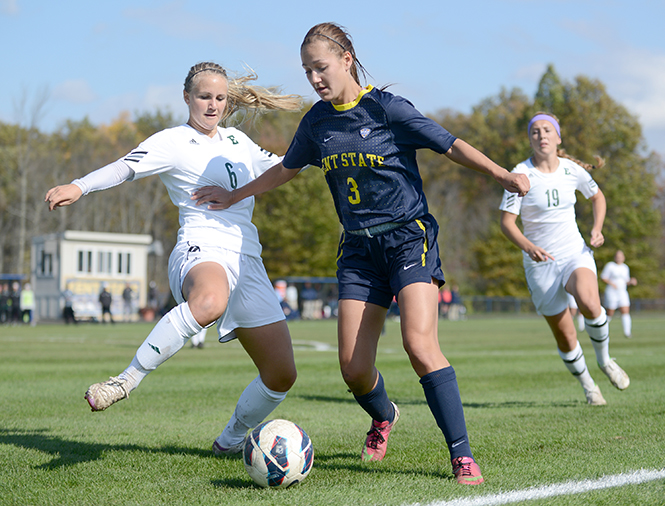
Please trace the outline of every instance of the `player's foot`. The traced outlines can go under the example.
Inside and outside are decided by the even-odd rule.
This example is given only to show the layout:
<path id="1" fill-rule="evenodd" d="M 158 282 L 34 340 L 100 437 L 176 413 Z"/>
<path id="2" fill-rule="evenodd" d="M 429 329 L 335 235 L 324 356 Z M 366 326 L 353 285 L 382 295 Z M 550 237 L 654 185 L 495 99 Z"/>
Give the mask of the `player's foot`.
<path id="1" fill-rule="evenodd" d="M 84 397 L 87 401 L 93 411 L 103 411 L 113 404 L 129 397 L 129 391 L 126 386 L 127 380 L 116 377 L 110 377 L 108 381 L 94 384 L 89 387 Z"/>
<path id="2" fill-rule="evenodd" d="M 469 457 L 459 457 L 452 460 L 453 472 L 457 481 L 457 483 L 465 485 L 478 485 L 484 482 L 479 466 L 475 462 L 473 458 Z"/>
<path id="3" fill-rule="evenodd" d="M 240 453 L 243 449 L 246 440 L 244 440 L 237 444 L 229 447 L 224 447 L 219 444 L 217 440 L 213 441 L 212 449 L 213 453 L 217 456 L 229 456 L 234 455 Z"/>
<path id="4" fill-rule="evenodd" d="M 600 368 L 605 374 L 609 379 L 613 386 L 620 390 L 625 390 L 630 385 L 630 380 L 628 376 L 622 368 L 618 366 L 614 360 L 610 360 L 610 362 L 604 367 L 599 365 Z"/>
<path id="5" fill-rule="evenodd" d="M 387 440 L 390 433 L 400 416 L 399 410 L 396 405 L 392 403 L 395 414 L 392 423 L 386 421 L 382 422 L 372 421 L 372 425 L 368 433 L 362 452 L 362 461 L 368 462 L 373 461 L 379 461 L 383 459 L 386 453 L 387 447 Z"/>
<path id="6" fill-rule="evenodd" d="M 588 404 L 592 406 L 601 406 L 607 404 L 598 386 L 594 384 L 594 388 L 590 390 L 585 390 L 586 399 Z"/>

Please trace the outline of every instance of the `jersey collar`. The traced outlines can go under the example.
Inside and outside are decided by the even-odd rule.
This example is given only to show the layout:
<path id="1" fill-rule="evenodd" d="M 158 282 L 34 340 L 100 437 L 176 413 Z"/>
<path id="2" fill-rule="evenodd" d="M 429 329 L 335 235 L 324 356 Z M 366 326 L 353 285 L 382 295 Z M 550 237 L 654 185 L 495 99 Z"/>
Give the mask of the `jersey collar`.
<path id="1" fill-rule="evenodd" d="M 364 88 L 363 88 L 355 100 L 349 103 L 340 105 L 330 104 L 338 111 L 345 111 L 349 110 L 353 108 L 357 105 L 364 95 L 370 92 L 374 88 L 371 84 Z"/>

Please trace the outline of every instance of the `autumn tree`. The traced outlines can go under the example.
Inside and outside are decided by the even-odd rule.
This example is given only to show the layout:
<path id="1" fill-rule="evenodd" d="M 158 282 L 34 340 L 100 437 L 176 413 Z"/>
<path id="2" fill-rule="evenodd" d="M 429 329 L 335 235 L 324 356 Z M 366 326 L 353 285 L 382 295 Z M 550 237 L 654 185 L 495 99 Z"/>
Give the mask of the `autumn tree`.
<path id="1" fill-rule="evenodd" d="M 529 156 L 526 130 L 529 117 L 539 109 L 555 114 L 560 120 L 563 146 L 569 155 L 592 163 L 596 154 L 606 160 L 606 165 L 592 174 L 607 198 L 608 210 L 603 231 L 606 240 L 604 246 L 596 251 L 596 259 L 600 268 L 611 259 L 617 249 L 623 249 L 631 266 L 631 273 L 644 281 L 633 292 L 635 296 L 655 297 L 663 281 L 662 256 L 657 247 L 662 237 L 659 212 L 655 205 L 657 188 L 652 158 L 643 156 L 644 148 L 640 125 L 636 118 L 608 95 L 602 83 L 580 75 L 571 83 L 563 82 L 556 73 L 550 65 L 541 80 L 532 105 L 516 115 L 513 121 L 506 122 L 503 142 L 512 146 L 519 159 L 506 160 L 510 166 Z M 499 289 L 515 293 L 515 272 L 505 272 L 505 268 L 487 259 L 490 245 L 496 256 L 507 256 L 499 244 L 497 228 L 492 226 L 475 243 L 473 248 L 477 267 L 477 288 L 493 294 Z M 588 242 L 593 220 L 591 205 L 580 195 L 576 208 L 580 231 Z M 485 117 L 489 121 L 504 101 L 500 99 L 496 104 L 485 110 L 479 119 L 481 128 Z M 512 248 L 512 243 L 505 239 L 506 248 Z M 492 139 L 486 132 L 482 139 Z"/>
<path id="2" fill-rule="evenodd" d="M 263 260 L 270 278 L 290 276 L 334 276 L 336 271 L 335 257 L 341 230 L 330 193 L 323 174 L 319 168 L 311 167 L 303 171 L 287 184 L 257 197 L 253 221 L 258 228 L 263 250 Z M 282 156 L 286 151 L 304 111 L 299 114 L 283 112 L 266 114 L 248 129 L 248 133 L 260 146 Z"/>
<path id="3" fill-rule="evenodd" d="M 470 143 L 508 170 L 531 155 L 526 129 L 529 118 L 538 110 L 550 111 L 560 118 L 564 148 L 578 159 L 592 162 L 597 154 L 606 160 L 606 166 L 592 172 L 609 201 L 604 231 L 606 244 L 595 252 L 601 269 L 619 247 L 625 251 L 632 272 L 641 282 L 632 292 L 637 298 L 662 295 L 664 256 L 661 211 L 665 205 L 665 192 L 662 187 L 663 161 L 653 153 L 647 154 L 638 120 L 609 96 L 601 82 L 580 75 L 572 82 L 563 81 L 552 66 L 547 67 L 533 99 L 518 89 L 504 90 L 480 102 L 468 115 L 444 109 L 431 116 L 453 134 Z M 26 244 L 31 236 L 71 229 L 131 233 L 147 233 L 163 243 L 165 252 L 174 246 L 179 218 L 158 177 L 151 177 L 87 196 L 74 205 L 48 214 L 42 198 L 49 187 L 73 180 L 120 158 L 153 133 L 179 123 L 168 111 L 136 113 L 133 120 L 126 112 L 107 125 L 94 126 L 89 120 L 67 121 L 55 132 L 47 135 L 36 128 L 0 123 L 0 270 L 15 270 L 20 257 L 19 246 L 22 226 Z M 417 155 L 430 210 L 440 224 L 439 244 L 446 280 L 461 286 L 464 293 L 527 296 L 519 251 L 499 230 L 499 206 L 503 189 L 490 177 L 456 165 L 446 157 L 428 150 L 420 150 Z M 335 272 L 335 258 L 341 229 L 324 176 L 318 168 L 308 168 L 287 184 L 257 197 L 254 217 L 264 248 L 264 261 L 270 276 L 332 276 Z M 274 112 L 237 124 L 259 145 L 281 156 L 285 153 L 301 119 L 310 103 L 300 113 Z M 576 207 L 579 228 L 587 240 L 592 223 L 591 205 L 581 196 Z M 30 172 L 21 183 L 21 162 Z M 29 140 L 31 149 L 24 151 Z"/>

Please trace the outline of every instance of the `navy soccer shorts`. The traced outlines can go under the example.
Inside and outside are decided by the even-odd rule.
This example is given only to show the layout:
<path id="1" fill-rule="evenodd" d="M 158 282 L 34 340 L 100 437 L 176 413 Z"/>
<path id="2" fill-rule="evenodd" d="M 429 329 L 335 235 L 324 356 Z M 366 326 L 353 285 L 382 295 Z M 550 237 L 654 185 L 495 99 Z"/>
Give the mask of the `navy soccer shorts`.
<path id="1" fill-rule="evenodd" d="M 441 287 L 445 282 L 441 266 L 437 241 L 438 225 L 433 217 L 428 214 L 401 227 L 373 237 L 343 233 L 338 250 L 337 271 L 339 286 L 339 299 L 351 299 L 363 301 L 389 308 L 394 296 L 398 294 L 407 285 L 420 282 L 431 283 L 433 277 Z"/>

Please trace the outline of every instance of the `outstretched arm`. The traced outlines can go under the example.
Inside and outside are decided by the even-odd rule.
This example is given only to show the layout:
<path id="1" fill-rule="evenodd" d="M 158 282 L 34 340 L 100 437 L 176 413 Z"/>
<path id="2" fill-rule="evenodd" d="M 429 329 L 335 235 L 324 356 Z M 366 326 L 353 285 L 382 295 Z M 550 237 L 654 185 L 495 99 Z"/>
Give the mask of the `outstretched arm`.
<path id="1" fill-rule="evenodd" d="M 492 176 L 495 180 L 501 184 L 503 188 L 512 193 L 516 193 L 520 196 L 525 196 L 530 188 L 530 183 L 526 175 L 512 173 L 501 167 L 471 145 L 458 138 L 453 145 L 445 155 L 451 160 L 466 167 Z"/>
<path id="2" fill-rule="evenodd" d="M 86 195 L 92 191 L 97 191 L 110 188 L 116 186 L 133 177 L 134 173 L 132 169 L 122 160 L 118 160 L 92 172 L 80 179 L 76 179 L 72 184 L 60 185 L 52 188 L 46 193 L 45 200 L 48 204 L 51 211 L 58 207 L 67 206 L 76 202 L 81 196 Z"/>
<path id="3" fill-rule="evenodd" d="M 295 169 L 286 169 L 281 162 L 266 171 L 257 178 L 245 185 L 230 192 L 222 187 L 214 186 L 206 186 L 198 189 L 192 195 L 192 200 L 196 200 L 198 205 L 208 204 L 208 209 L 213 210 L 219 210 L 226 209 L 232 205 L 246 198 L 266 192 L 279 186 L 291 180 L 298 174 L 299 170 Z"/>
<path id="4" fill-rule="evenodd" d="M 537 262 L 545 261 L 548 259 L 554 260 L 554 257 L 542 248 L 537 246 L 527 239 L 519 228 L 516 223 L 517 215 L 502 210 L 501 221 L 501 228 L 503 232 L 512 242 L 529 255 L 531 259 Z"/>

